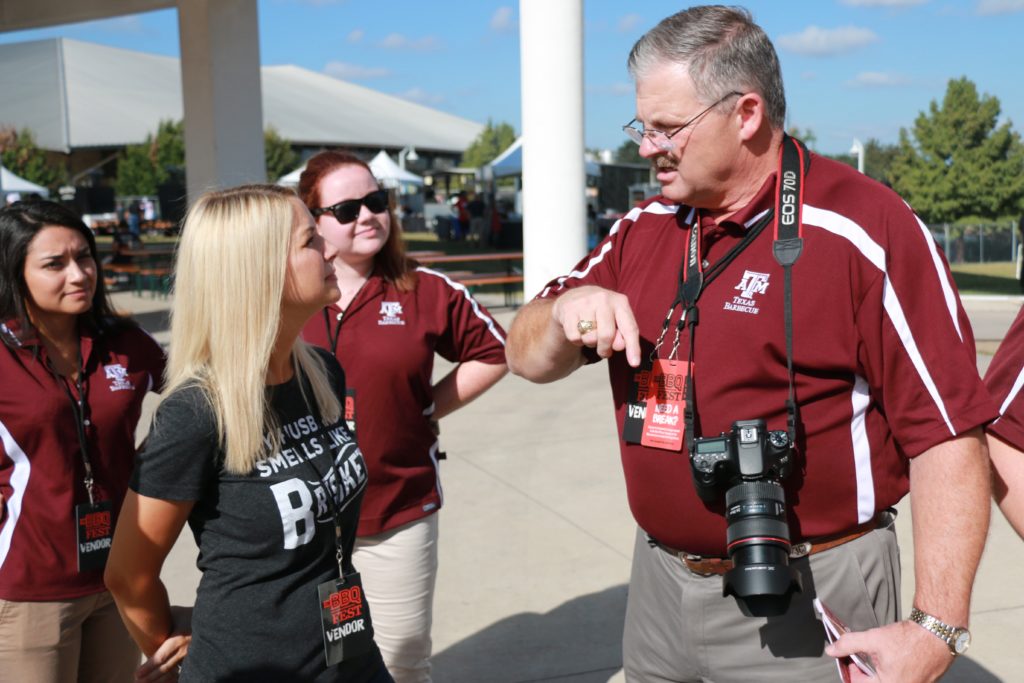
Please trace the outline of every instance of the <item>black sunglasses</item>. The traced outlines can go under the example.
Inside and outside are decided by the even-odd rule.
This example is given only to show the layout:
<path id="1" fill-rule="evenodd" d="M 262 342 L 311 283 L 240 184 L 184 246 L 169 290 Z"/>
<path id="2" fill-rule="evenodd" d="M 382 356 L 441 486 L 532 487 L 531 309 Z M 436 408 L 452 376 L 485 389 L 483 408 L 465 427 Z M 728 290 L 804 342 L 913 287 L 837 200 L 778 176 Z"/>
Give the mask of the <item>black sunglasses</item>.
<path id="1" fill-rule="evenodd" d="M 352 199 L 343 201 L 331 206 L 313 209 L 311 212 L 314 217 L 318 217 L 328 212 L 332 214 L 339 223 L 350 223 L 358 217 L 363 204 L 374 214 L 380 214 L 388 209 L 388 199 L 387 190 L 381 189 L 370 193 L 359 199 Z"/>

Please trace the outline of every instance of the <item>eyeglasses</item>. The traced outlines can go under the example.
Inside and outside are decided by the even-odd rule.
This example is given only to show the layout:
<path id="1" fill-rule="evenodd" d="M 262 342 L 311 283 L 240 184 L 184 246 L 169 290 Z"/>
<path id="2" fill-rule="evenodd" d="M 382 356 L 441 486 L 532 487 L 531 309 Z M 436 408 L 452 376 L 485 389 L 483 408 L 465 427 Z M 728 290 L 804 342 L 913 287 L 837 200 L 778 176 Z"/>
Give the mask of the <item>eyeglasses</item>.
<path id="1" fill-rule="evenodd" d="M 663 151 L 673 150 L 674 144 L 670 139 L 693 124 L 705 114 L 732 96 L 740 96 L 744 94 L 733 90 L 671 132 L 667 133 L 654 129 L 639 128 L 633 125 L 639 121 L 635 118 L 623 126 L 623 130 L 636 144 L 641 145 L 645 137 L 649 139 L 657 147 Z"/>
<path id="2" fill-rule="evenodd" d="M 359 215 L 363 204 L 374 214 L 380 214 L 388 209 L 388 199 L 387 190 L 381 189 L 370 193 L 359 199 L 345 200 L 331 206 L 313 209 L 311 212 L 314 217 L 318 217 L 326 213 L 331 213 L 339 223 L 349 223 L 355 220 Z"/>

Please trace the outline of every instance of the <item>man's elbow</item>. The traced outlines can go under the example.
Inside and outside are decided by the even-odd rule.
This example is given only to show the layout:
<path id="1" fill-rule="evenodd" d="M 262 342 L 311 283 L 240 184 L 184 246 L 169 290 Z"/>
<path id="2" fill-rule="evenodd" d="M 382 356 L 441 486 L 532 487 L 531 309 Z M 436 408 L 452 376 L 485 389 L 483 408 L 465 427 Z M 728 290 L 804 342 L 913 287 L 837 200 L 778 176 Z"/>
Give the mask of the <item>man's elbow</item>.
<path id="1" fill-rule="evenodd" d="M 536 354 L 512 353 L 507 353 L 507 363 L 509 371 L 513 374 L 534 383 L 542 384 L 554 382 L 567 376 L 580 366 L 581 362 L 558 365 L 543 357 Z"/>

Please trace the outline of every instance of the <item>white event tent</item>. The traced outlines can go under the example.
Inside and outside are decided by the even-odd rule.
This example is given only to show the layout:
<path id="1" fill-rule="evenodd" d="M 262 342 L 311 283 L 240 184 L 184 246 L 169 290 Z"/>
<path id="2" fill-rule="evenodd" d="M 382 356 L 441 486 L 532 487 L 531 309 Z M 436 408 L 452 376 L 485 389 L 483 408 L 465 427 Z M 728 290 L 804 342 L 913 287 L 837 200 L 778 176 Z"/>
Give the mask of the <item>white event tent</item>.
<path id="1" fill-rule="evenodd" d="M 389 188 L 398 188 L 404 185 L 416 185 L 420 186 L 424 184 L 423 178 L 404 169 L 395 163 L 385 151 L 381 150 L 374 158 L 367 162 L 374 176 L 382 186 Z M 306 169 L 304 165 L 279 178 L 277 182 L 282 185 L 292 187 L 297 186 L 302 172 Z"/>
<path id="2" fill-rule="evenodd" d="M 105 46 L 66 38 L 50 38 L 25 42 L 0 44 L 0 122 L 18 128 L 31 127 L 41 148 L 67 153 L 76 149 L 101 148 L 142 143 L 162 119 L 179 120 L 184 116 L 181 65 L 177 58 Z M 273 126 L 282 137 L 297 145 L 400 149 L 413 144 L 417 149 L 453 155 L 461 153 L 484 128 L 480 123 L 293 65 L 260 66 L 263 125 Z M 0 0 L 0 26 L 3 22 L 4 6 Z"/>
<path id="3" fill-rule="evenodd" d="M 522 144 L 523 138 L 519 137 L 515 142 L 488 164 L 490 168 L 494 178 L 522 175 Z M 587 176 L 600 177 L 601 173 L 600 165 L 592 161 L 585 161 L 585 172 Z"/>
<path id="4" fill-rule="evenodd" d="M 5 199 L 9 193 L 18 193 L 22 195 L 31 193 L 35 193 L 45 197 L 49 197 L 49 192 L 47 188 L 33 183 L 18 176 L 0 164 L 0 198 Z M 6 202 L 0 201 L 0 207 Z"/>

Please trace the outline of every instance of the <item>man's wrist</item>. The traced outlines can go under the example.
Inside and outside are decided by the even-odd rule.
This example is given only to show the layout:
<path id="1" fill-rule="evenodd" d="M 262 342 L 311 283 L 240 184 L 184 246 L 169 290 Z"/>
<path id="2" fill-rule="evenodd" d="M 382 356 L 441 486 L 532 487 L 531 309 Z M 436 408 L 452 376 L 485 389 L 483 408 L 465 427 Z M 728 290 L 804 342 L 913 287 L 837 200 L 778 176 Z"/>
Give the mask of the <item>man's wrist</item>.
<path id="1" fill-rule="evenodd" d="M 971 634 L 965 626 L 958 626 L 947 623 L 935 616 L 925 612 L 913 606 L 908 620 L 921 627 L 945 643 L 951 655 L 955 656 L 965 653 L 971 643 Z"/>

